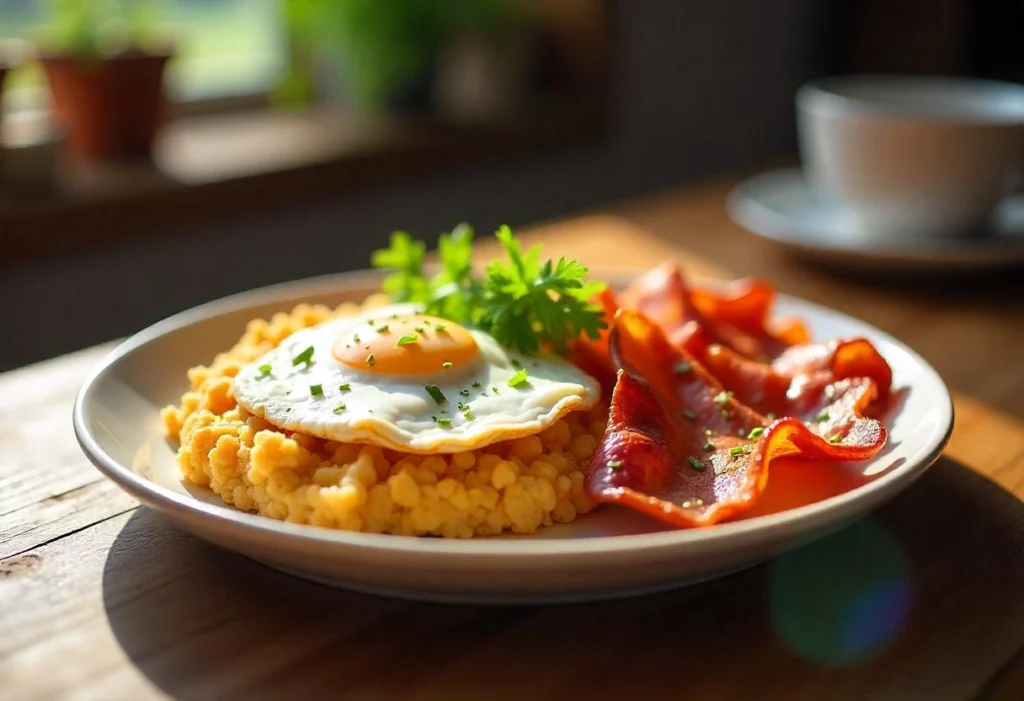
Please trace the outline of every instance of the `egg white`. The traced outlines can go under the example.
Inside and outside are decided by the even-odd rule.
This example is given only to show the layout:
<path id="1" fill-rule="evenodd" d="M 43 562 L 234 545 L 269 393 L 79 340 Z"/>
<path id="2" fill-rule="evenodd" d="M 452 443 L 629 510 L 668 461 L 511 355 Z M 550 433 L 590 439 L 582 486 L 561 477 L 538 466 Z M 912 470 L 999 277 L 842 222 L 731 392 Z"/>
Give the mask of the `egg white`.
<path id="1" fill-rule="evenodd" d="M 351 328 L 391 314 L 409 314 L 415 310 L 410 305 L 397 305 L 331 321 L 289 335 L 281 345 L 240 370 L 234 381 L 234 393 L 239 406 L 281 428 L 339 442 L 372 444 L 404 452 L 424 454 L 462 452 L 506 440 L 540 433 L 570 411 L 590 409 L 600 397 L 599 382 L 562 358 L 551 354 L 529 356 L 502 348 L 490 335 L 470 329 L 481 353 L 474 361 L 461 367 L 419 375 L 388 375 L 378 372 L 358 370 L 338 361 L 331 352 L 335 340 Z M 522 368 L 526 370 L 528 383 L 516 389 L 508 386 L 508 380 Z M 293 365 L 293 359 L 311 345 L 314 349 L 312 363 Z M 427 384 L 437 385 L 447 401 L 439 404 L 424 390 Z M 457 407 L 460 402 L 469 406 L 473 419 Z M 311 386 L 321 385 L 323 395 L 313 395 Z M 440 425 L 437 420 L 451 419 L 451 425 Z M 265 374 L 260 368 L 269 364 L 270 372 Z"/>

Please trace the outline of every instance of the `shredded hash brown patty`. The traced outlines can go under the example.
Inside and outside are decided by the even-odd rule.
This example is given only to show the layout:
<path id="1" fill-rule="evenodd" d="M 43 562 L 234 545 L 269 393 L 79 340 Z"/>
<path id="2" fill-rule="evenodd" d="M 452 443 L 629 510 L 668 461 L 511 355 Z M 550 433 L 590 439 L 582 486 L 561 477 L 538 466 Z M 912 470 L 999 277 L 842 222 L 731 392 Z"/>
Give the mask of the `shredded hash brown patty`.
<path id="1" fill-rule="evenodd" d="M 232 380 L 243 365 L 253 362 L 295 332 L 330 319 L 390 303 L 386 295 L 374 295 L 362 305 L 347 303 L 334 310 L 321 305 L 298 305 L 290 314 L 276 313 L 270 321 L 252 320 L 237 345 L 216 357 L 210 366 L 198 366 L 187 371 L 191 389 L 182 396 L 180 406 L 167 406 L 161 413 L 168 436 L 179 441 L 177 460 L 186 482 L 212 489 L 227 505 L 280 520 L 353 531 L 462 538 L 511 532 L 527 535 L 556 522 L 569 522 L 596 506 L 584 492 L 584 469 L 605 430 L 607 407 L 572 413 L 538 435 L 497 443 L 474 451 L 427 456 L 406 454 L 374 446 L 338 443 L 299 433 L 288 434 L 235 404 Z"/>

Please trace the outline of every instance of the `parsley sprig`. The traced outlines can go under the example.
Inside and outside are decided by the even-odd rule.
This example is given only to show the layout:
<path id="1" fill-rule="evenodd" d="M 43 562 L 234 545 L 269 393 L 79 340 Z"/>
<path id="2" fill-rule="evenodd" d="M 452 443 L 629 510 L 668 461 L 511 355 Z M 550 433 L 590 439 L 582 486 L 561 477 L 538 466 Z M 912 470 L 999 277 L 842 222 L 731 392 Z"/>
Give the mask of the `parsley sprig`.
<path id="1" fill-rule="evenodd" d="M 421 301 L 428 292 L 427 281 L 422 271 L 425 254 L 425 242 L 413 240 L 406 232 L 395 232 L 391 237 L 389 248 L 376 251 L 372 254 L 371 262 L 374 267 L 394 269 L 386 278 L 381 286 L 396 303 Z"/>
<path id="2" fill-rule="evenodd" d="M 461 224 L 449 234 L 443 234 L 439 240 L 440 273 L 429 279 L 423 271 L 424 245 L 402 232 L 393 233 L 390 248 L 375 252 L 372 259 L 374 266 L 393 270 L 384 281 L 384 289 L 395 301 L 421 303 L 426 313 L 478 328 L 492 335 L 502 345 L 526 353 L 536 353 L 545 344 L 560 350 L 581 334 L 595 340 L 606 325 L 601 308 L 591 302 L 604 284 L 586 280 L 587 268 L 574 259 L 542 260 L 539 245 L 524 251 L 507 226 L 502 226 L 495 234 L 507 258 L 488 264 L 482 280 L 475 275 L 472 265 L 473 228 Z"/>

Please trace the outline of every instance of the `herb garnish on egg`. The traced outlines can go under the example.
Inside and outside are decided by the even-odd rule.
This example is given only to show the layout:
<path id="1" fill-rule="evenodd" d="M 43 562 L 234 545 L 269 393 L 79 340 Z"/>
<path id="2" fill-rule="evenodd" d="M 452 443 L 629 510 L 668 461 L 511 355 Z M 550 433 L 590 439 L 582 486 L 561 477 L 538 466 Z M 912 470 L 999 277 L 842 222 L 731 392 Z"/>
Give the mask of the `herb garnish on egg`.
<path id="1" fill-rule="evenodd" d="M 292 365 L 297 366 L 304 363 L 308 365 L 312 362 L 314 351 L 314 346 L 310 346 L 292 359 Z"/>
<path id="2" fill-rule="evenodd" d="M 440 388 L 437 385 L 429 384 L 424 387 L 425 390 L 437 404 L 444 404 L 447 400 Z"/>
<path id="3" fill-rule="evenodd" d="M 525 369 L 521 369 L 511 377 L 507 383 L 510 388 L 518 388 L 529 384 L 527 377 L 527 372 Z"/>

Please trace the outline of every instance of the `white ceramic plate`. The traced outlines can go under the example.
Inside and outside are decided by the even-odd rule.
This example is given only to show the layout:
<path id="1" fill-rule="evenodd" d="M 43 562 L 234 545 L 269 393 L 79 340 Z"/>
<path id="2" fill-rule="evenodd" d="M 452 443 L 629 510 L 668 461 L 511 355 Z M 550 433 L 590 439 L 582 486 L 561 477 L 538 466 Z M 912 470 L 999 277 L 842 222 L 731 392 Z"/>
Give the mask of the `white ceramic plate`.
<path id="1" fill-rule="evenodd" d="M 951 399 L 940 377 L 921 357 L 895 339 L 863 323 L 818 305 L 786 297 L 779 300 L 778 314 L 803 316 L 818 339 L 866 335 L 893 366 L 895 387 L 910 389 L 890 425 L 890 442 L 880 455 L 870 462 L 836 466 L 865 480 L 863 485 L 841 495 L 783 512 L 698 530 L 671 530 L 625 509 L 607 505 L 571 524 L 557 525 L 536 536 L 459 540 L 351 533 L 280 522 L 228 508 L 207 491 L 182 485 L 174 460 L 174 447 L 165 439 L 158 413 L 162 406 L 176 402 L 186 388 L 185 369 L 210 360 L 237 340 L 249 319 L 289 309 L 303 300 L 334 305 L 346 300 L 360 300 L 378 288 L 379 278 L 373 273 L 355 273 L 289 283 L 234 296 L 181 313 L 140 332 L 116 348 L 85 381 L 74 407 L 74 428 L 83 450 L 101 471 L 134 496 L 199 537 L 297 575 L 343 587 L 382 594 L 432 600 L 506 602 L 552 602 L 605 598 L 670 588 L 755 564 L 811 538 L 826 534 L 889 499 L 916 479 L 939 455 L 950 435 L 953 417 Z"/>
<path id="2" fill-rule="evenodd" d="M 1024 265 L 1024 195 L 1009 196 L 1001 204 L 993 218 L 990 229 L 982 234 L 957 238 L 878 239 L 866 241 L 857 232 L 852 220 L 816 195 L 799 168 L 788 168 L 758 175 L 740 183 L 728 196 L 728 210 L 731 217 L 743 227 L 800 255 L 831 264 L 852 268 L 900 270 L 981 270 Z"/>

